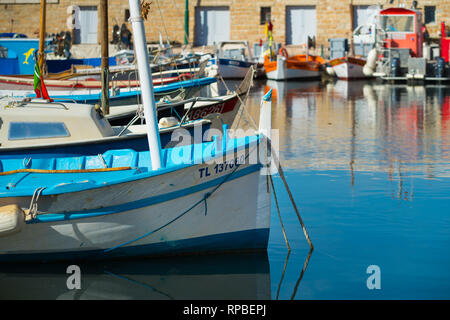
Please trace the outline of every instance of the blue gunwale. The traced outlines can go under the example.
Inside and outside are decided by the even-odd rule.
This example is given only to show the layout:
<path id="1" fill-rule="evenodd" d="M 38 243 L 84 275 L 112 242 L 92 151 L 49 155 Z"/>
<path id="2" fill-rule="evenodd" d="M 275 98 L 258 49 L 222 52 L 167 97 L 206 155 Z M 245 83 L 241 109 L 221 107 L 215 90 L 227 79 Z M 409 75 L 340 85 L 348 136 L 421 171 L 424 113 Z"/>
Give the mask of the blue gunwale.
<path id="1" fill-rule="evenodd" d="M 218 58 L 220 66 L 221 65 L 228 65 L 236 67 L 248 68 L 253 65 L 255 64 L 255 63 L 248 61 L 234 59 L 226 58 Z"/>

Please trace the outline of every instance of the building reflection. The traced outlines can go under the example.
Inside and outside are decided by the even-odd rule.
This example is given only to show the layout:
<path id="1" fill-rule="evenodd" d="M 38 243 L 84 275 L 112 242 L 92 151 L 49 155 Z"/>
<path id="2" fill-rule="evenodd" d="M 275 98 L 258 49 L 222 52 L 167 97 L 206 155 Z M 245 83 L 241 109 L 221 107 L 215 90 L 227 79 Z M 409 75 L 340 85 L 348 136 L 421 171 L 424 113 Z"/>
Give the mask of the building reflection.
<path id="1" fill-rule="evenodd" d="M 272 87 L 274 94 L 274 104 L 272 116 L 273 127 L 279 130 L 280 144 L 280 156 L 286 168 L 325 170 L 341 169 L 355 171 L 376 171 L 389 173 L 393 180 L 397 178 L 400 166 L 402 172 L 416 172 L 430 177 L 448 175 L 450 152 L 450 88 L 440 85 L 415 86 L 380 84 L 375 81 L 336 81 L 327 83 L 317 82 L 286 82 L 266 81 L 265 85 L 259 84 L 260 93 L 249 98 L 248 107 L 252 110 L 255 119 L 258 119 L 259 100 L 263 93 Z"/>

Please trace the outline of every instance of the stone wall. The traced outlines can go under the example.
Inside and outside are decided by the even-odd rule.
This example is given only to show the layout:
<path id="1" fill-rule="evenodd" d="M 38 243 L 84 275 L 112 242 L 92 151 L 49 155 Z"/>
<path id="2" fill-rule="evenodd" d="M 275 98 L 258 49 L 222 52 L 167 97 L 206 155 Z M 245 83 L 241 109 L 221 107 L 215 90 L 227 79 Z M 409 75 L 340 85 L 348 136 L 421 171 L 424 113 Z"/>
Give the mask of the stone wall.
<path id="1" fill-rule="evenodd" d="M 328 46 L 328 38 L 347 37 L 351 34 L 353 13 L 352 6 L 381 4 L 385 8 L 391 7 L 388 0 L 260 0 L 256 1 L 242 0 L 189 0 L 189 37 L 191 44 L 194 40 L 195 20 L 195 7 L 200 6 L 225 6 L 230 8 L 230 36 L 232 40 L 238 40 L 245 39 L 255 43 L 264 38 L 264 25 L 260 25 L 260 7 L 271 7 L 271 14 L 274 27 L 273 35 L 276 42 L 286 43 L 286 6 L 299 6 L 312 5 L 316 7 L 317 17 L 317 41 L 318 45 Z M 148 41 L 158 41 L 160 32 L 165 40 L 167 35 L 171 41 L 184 42 L 184 20 L 185 0 L 149 0 L 152 9 L 145 24 Z M 38 0 L 0 0 L 0 32 L 13 32 L 24 33 L 31 37 L 37 37 L 39 28 L 39 15 L 40 5 Z M 68 30 L 67 21 L 70 16 L 66 9 L 71 5 L 86 6 L 98 6 L 98 0 L 48 0 L 47 9 L 47 33 L 53 33 Z M 428 5 L 436 6 L 436 23 L 427 26 L 432 36 L 437 36 L 440 29 L 440 22 L 443 21 L 450 25 L 450 0 L 419 0 L 419 8 Z M 109 0 L 109 33 L 111 37 L 113 24 L 127 23 L 129 30 L 131 25 L 125 21 L 125 11 L 128 7 L 128 0 Z M 412 0 L 408 0 L 405 4 L 407 8 L 411 7 Z M 399 1 L 395 0 L 394 5 Z"/>

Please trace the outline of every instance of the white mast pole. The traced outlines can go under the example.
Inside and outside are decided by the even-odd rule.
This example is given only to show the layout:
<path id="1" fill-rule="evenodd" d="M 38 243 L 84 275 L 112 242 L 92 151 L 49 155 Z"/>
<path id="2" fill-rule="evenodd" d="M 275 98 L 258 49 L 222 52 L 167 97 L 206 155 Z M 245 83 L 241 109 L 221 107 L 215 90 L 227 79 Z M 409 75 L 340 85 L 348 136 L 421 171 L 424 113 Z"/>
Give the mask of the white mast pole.
<path id="1" fill-rule="evenodd" d="M 162 168 L 161 159 L 161 146 L 157 120 L 156 107 L 151 73 L 149 63 L 143 19 L 141 15 L 140 4 L 140 0 L 129 0 L 130 12 L 130 20 L 132 24 L 133 36 L 139 74 L 142 101 L 144 109 L 144 114 L 146 122 L 148 140 L 151 158 L 152 171 Z"/>

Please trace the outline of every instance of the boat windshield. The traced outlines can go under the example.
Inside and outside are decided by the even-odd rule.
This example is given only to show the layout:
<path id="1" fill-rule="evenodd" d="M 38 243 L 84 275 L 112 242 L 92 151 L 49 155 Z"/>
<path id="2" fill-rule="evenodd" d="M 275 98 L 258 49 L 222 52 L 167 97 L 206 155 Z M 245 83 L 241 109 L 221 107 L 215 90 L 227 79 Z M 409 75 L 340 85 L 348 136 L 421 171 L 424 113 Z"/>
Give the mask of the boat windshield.
<path id="1" fill-rule="evenodd" d="M 39 138 L 47 138 L 66 137 L 70 135 L 64 123 L 60 122 L 53 122 L 55 123 L 47 122 L 11 122 L 10 124 L 8 138 L 10 140 L 34 139 Z"/>
<path id="2" fill-rule="evenodd" d="M 385 32 L 392 33 L 398 32 L 407 33 L 414 33 L 414 15 L 401 15 L 396 16 L 390 15 L 385 15 L 381 17 L 381 27 Z"/>

